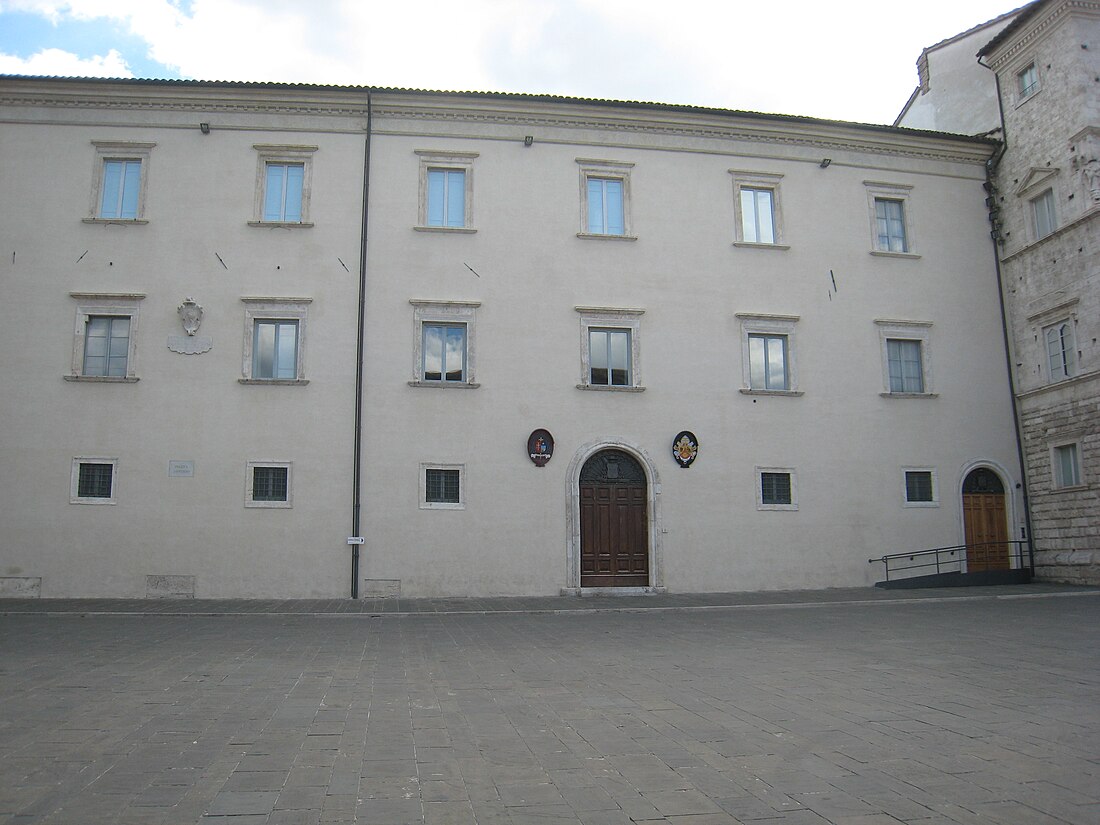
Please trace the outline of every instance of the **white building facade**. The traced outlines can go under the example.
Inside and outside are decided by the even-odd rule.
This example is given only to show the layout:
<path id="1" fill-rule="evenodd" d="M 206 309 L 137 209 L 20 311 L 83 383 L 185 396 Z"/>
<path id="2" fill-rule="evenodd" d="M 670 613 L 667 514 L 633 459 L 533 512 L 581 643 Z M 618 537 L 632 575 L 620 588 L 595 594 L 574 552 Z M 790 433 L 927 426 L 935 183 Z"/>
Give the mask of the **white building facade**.
<path id="1" fill-rule="evenodd" d="M 0 590 L 36 595 L 245 597 L 523 595 L 628 587 L 693 592 L 865 585 L 883 576 L 868 558 L 968 541 L 964 488 L 978 476 L 996 479 L 1003 539 L 1020 537 L 1025 523 L 995 270 L 982 185 L 994 142 L 937 133 L 701 109 L 524 96 L 236 84 L 3 79 L 4 188 L 20 206 L 4 223 L 9 313 L 1 333 L 21 393 L 4 395 L 0 490 L 7 509 L 0 532 Z"/>

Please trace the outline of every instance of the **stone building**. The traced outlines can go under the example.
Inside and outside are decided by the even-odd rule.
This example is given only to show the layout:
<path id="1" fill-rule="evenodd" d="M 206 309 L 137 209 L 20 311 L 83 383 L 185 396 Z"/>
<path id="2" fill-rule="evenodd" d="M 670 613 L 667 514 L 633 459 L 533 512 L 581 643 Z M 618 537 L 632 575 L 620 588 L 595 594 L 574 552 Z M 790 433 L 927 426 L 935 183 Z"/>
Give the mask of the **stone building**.
<path id="1" fill-rule="evenodd" d="M 0 589 L 51 596 L 273 596 L 546 594 L 616 586 L 688 592 L 864 585 L 882 577 L 869 557 L 973 541 L 967 507 L 991 500 L 1003 538 L 1021 535 L 1026 520 L 983 182 L 996 141 L 934 132 L 697 108 L 545 97 L 262 84 L 2 78 L 0 188 L 7 194 L 0 271 L 8 291 L 0 333 L 11 391 L 0 396 L 0 577 Z M 989 566 L 1021 565 L 1006 551 Z"/>
<path id="2" fill-rule="evenodd" d="M 942 43 L 922 55 L 921 84 L 897 120 L 898 126 L 927 126 L 933 110 L 936 127 L 954 131 L 997 132 L 1004 144 L 990 164 L 990 208 L 1000 262 L 1018 420 L 1025 455 L 1037 576 L 1053 580 L 1100 582 L 1100 370 L 1100 233 L 1097 221 L 1100 210 L 1100 3 L 1040 0 L 944 42 L 956 50 L 950 65 L 962 67 L 958 43 L 971 53 L 971 68 L 945 72 L 940 89 L 932 80 L 933 103 L 919 104 L 929 58 L 941 60 Z M 979 70 L 989 77 L 984 84 L 974 76 Z"/>
<path id="3" fill-rule="evenodd" d="M 997 76 L 1006 148 L 995 164 L 995 202 L 1005 300 L 1012 337 L 1012 368 L 1027 465 L 1037 575 L 1044 578 L 1100 583 L 1100 352 L 1097 341 L 1100 336 L 1100 3 L 1045 0 L 1026 7 L 1010 25 L 980 50 L 980 58 Z"/>

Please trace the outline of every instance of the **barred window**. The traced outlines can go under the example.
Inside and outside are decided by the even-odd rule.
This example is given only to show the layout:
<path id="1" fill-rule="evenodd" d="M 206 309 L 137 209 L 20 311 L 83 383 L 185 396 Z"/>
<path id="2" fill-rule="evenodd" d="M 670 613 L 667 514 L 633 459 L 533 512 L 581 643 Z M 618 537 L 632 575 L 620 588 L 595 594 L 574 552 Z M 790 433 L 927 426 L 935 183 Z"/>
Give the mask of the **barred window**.
<path id="1" fill-rule="evenodd" d="M 253 468 L 253 501 L 286 501 L 288 490 L 288 467 L 262 467 L 258 466 Z"/>
<path id="2" fill-rule="evenodd" d="M 111 498 L 113 483 L 113 472 L 114 468 L 112 464 L 83 463 L 79 465 L 78 492 L 79 498 Z"/>
<path id="3" fill-rule="evenodd" d="M 792 504 L 791 487 L 791 477 L 789 473 L 762 472 L 760 476 L 761 494 L 761 502 L 766 505 L 788 505 Z"/>
<path id="4" fill-rule="evenodd" d="M 71 468 L 70 504 L 105 505 L 116 505 L 118 459 L 114 457 L 90 456 L 73 457 Z"/>
<path id="5" fill-rule="evenodd" d="M 456 504 L 460 502 L 460 494 L 459 471 L 455 469 L 438 469 L 428 468 L 425 472 L 426 501 L 430 503 L 449 503 Z"/>

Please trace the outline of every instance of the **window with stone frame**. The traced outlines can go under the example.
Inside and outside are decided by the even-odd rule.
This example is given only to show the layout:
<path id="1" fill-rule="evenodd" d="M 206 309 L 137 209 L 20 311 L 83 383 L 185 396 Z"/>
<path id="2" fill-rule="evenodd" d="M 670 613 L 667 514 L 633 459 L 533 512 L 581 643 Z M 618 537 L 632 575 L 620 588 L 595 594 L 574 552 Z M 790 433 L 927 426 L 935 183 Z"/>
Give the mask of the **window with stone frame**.
<path id="1" fill-rule="evenodd" d="M 65 380 L 78 382 L 131 383 L 137 381 L 137 345 L 139 326 L 139 304 L 145 296 L 139 293 L 74 293 L 69 294 L 77 303 L 73 336 L 72 358 L 70 372 L 64 376 Z"/>
<path id="2" fill-rule="evenodd" d="M 581 226 L 577 237 L 598 239 L 637 240 L 632 231 L 631 206 L 631 174 L 634 164 L 630 162 L 577 158 L 580 177 Z"/>
<path id="3" fill-rule="evenodd" d="M 413 228 L 419 231 L 466 234 L 477 232 L 473 222 L 474 162 L 480 153 L 463 151 L 429 150 L 415 150 L 419 160 L 418 224 Z"/>
<path id="4" fill-rule="evenodd" d="M 794 467 L 755 467 L 756 506 L 758 510 L 787 510 L 792 511 L 798 509 L 797 483 Z"/>
<path id="5" fill-rule="evenodd" d="M 70 504 L 102 504 L 113 505 L 117 503 L 117 479 L 118 459 L 114 457 L 81 457 L 72 459 Z"/>
<path id="6" fill-rule="evenodd" d="M 582 378 L 576 387 L 587 390 L 638 392 L 644 389 L 641 378 L 641 317 L 645 311 L 641 309 L 577 306 L 576 310 L 580 317 Z"/>
<path id="7" fill-rule="evenodd" d="M 245 502 L 245 508 L 278 509 L 288 509 L 292 507 L 292 463 L 288 461 L 249 461 L 247 464 Z"/>

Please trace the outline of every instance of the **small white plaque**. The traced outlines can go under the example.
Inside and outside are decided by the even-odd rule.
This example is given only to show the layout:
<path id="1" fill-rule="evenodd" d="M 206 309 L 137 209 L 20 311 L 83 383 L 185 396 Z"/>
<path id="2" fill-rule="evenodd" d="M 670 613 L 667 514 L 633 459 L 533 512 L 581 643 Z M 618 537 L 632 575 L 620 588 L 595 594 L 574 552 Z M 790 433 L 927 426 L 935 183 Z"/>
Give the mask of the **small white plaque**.
<path id="1" fill-rule="evenodd" d="M 189 460 L 170 460 L 168 464 L 168 477 L 194 477 L 194 462 Z"/>
<path id="2" fill-rule="evenodd" d="M 361 545 L 365 544 L 365 538 L 360 536 L 356 536 L 352 537 L 348 537 L 347 541 L 348 545 Z"/>

